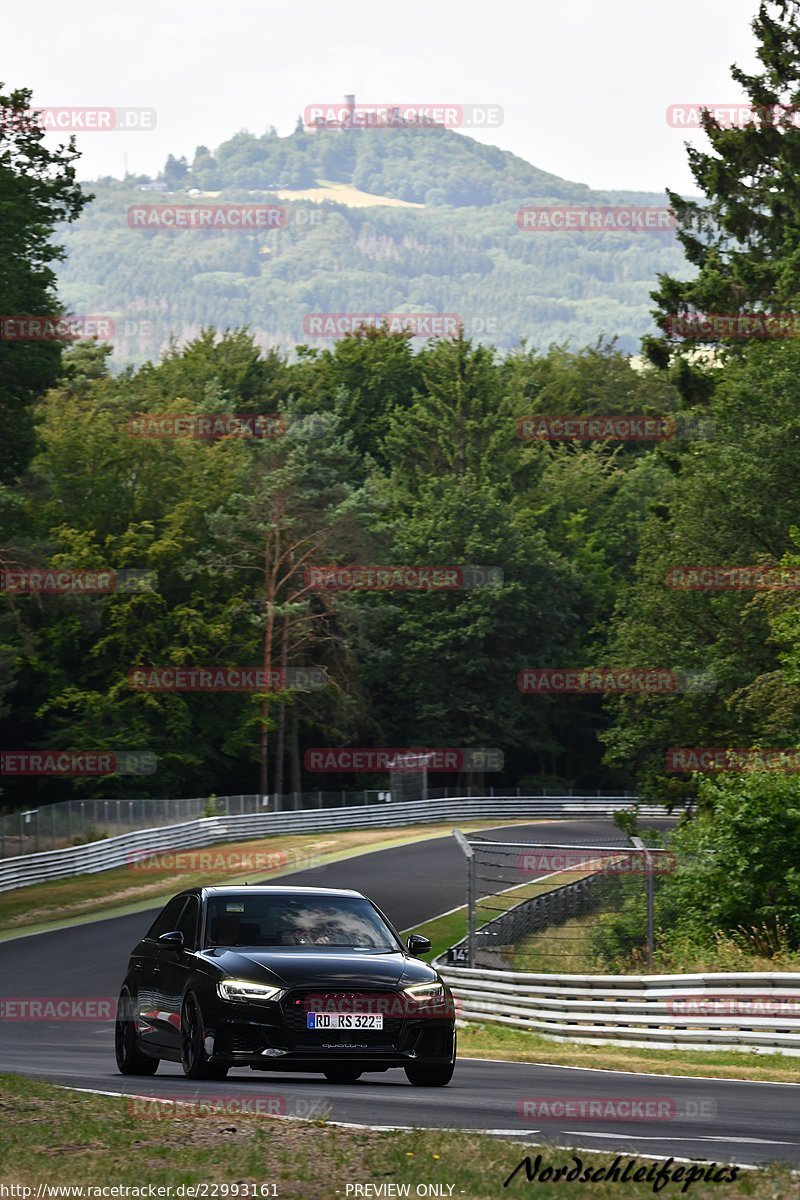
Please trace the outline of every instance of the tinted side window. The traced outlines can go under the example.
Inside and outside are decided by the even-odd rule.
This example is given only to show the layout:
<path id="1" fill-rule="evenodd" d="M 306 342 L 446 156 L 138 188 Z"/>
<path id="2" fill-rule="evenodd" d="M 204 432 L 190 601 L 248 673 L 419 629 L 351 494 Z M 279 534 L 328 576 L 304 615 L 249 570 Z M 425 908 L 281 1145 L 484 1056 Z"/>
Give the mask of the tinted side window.
<path id="1" fill-rule="evenodd" d="M 156 940 L 161 934 L 175 930 L 186 900 L 186 896 L 178 896 L 169 901 L 157 918 L 146 935 L 148 940 Z"/>
<path id="2" fill-rule="evenodd" d="M 197 948 L 197 929 L 199 910 L 198 899 L 190 896 L 175 928 L 184 934 L 184 945 L 186 949 L 193 950 Z"/>

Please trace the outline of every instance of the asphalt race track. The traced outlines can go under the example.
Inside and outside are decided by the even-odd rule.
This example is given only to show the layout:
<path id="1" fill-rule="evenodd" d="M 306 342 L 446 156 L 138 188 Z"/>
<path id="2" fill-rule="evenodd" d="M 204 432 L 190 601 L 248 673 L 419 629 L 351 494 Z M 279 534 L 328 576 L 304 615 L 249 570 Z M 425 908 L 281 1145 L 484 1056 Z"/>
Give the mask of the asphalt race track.
<path id="1" fill-rule="evenodd" d="M 321 1077 L 236 1070 L 223 1082 L 196 1083 L 185 1079 L 178 1065 L 162 1062 L 154 1078 L 121 1077 L 114 1062 L 112 1022 L 0 1022 L 0 1069 L 49 1079 L 75 1087 L 136 1096 L 252 1102 L 279 1115 L 316 1118 L 381 1127 L 444 1127 L 499 1132 L 534 1144 L 545 1140 L 583 1149 L 754 1164 L 781 1159 L 800 1166 L 800 1086 L 643 1075 L 461 1058 L 451 1085 L 445 1089 L 411 1088 L 401 1071 L 367 1075 L 353 1085 L 332 1085 Z M 115 1002 L 130 951 L 153 919 L 154 910 L 0 942 L 0 975 L 3 997 L 90 997 Z M 464 903 L 465 861 L 451 837 L 444 837 L 366 854 L 283 878 L 297 884 L 356 888 L 373 898 L 399 929 L 405 929 Z M 573 821 L 500 828 L 490 834 L 494 840 L 614 844 L 621 834 L 609 821 Z M 640 1115 L 623 1120 L 568 1116 L 543 1121 L 526 1116 L 525 1101 L 584 1101 L 592 1099 L 635 1102 Z M 660 1118 L 641 1119 L 645 1100 Z"/>

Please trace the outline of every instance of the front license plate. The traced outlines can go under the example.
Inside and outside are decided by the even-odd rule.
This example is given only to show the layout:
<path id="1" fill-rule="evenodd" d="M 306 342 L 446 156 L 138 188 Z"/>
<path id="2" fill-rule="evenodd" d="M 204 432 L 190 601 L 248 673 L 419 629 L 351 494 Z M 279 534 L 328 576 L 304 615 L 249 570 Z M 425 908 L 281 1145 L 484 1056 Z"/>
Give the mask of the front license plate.
<path id="1" fill-rule="evenodd" d="M 314 1013 L 310 1011 L 307 1015 L 307 1028 L 312 1029 L 337 1030 L 362 1029 L 383 1030 L 383 1014 Z"/>

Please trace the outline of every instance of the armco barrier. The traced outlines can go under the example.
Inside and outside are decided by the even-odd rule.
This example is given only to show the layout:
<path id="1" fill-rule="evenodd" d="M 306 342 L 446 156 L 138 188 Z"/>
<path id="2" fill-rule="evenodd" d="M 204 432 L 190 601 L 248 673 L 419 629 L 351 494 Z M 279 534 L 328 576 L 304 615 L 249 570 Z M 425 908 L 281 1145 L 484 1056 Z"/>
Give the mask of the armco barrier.
<path id="1" fill-rule="evenodd" d="M 758 1053 L 778 1052 L 800 1056 L 800 973 L 765 973 L 629 976 L 555 975 L 452 967 L 439 958 L 434 963 L 457 997 L 460 1021 L 498 1023 L 541 1033 L 551 1040 L 643 1047 L 742 1050 Z"/>
<path id="2" fill-rule="evenodd" d="M 509 797 L 456 798 L 406 802 L 392 802 L 339 808 L 204 818 L 178 825 L 132 832 L 90 843 L 49 852 L 15 857 L 0 861 L 0 892 L 48 880 L 101 871 L 128 864 L 134 851 L 187 849 L 281 834 L 475 820 L 486 818 L 566 819 L 590 816 L 607 817 L 638 802 L 632 797 Z M 639 812 L 643 818 L 663 817 L 667 814 L 662 806 L 640 805 Z"/>

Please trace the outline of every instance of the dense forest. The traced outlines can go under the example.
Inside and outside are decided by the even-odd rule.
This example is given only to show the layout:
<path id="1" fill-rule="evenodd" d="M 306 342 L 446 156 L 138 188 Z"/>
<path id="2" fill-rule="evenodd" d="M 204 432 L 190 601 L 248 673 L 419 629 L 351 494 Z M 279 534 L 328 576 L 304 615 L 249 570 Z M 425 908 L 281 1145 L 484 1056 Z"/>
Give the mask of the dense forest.
<path id="1" fill-rule="evenodd" d="M 668 194 L 677 219 L 676 242 L 692 268 L 656 277 L 654 326 L 639 363 L 615 340 L 598 339 L 583 348 L 518 346 L 504 353 L 467 334 L 425 341 L 384 329 L 366 330 L 323 346 L 263 349 L 252 329 L 204 325 L 187 345 L 171 345 L 159 359 L 121 369 L 105 343 L 0 340 L 4 453 L 0 502 L 4 570 L 147 571 L 153 586 L 104 594 L 29 594 L 6 585 L 0 618 L 0 694 L 10 747 L 142 750 L 158 760 L 150 775 L 4 782 L 9 804 L 85 794 L 152 795 L 298 790 L 321 784 L 308 770 L 304 752 L 315 746 L 438 746 L 499 749 L 505 766 L 478 786 L 637 786 L 651 797 L 679 803 L 699 792 L 692 759 L 675 760 L 675 748 L 790 748 L 797 743 L 800 688 L 800 609 L 794 587 L 670 587 L 675 572 L 702 565 L 800 567 L 796 479 L 800 424 L 800 348 L 795 339 L 716 337 L 705 356 L 669 331 L 674 314 L 791 310 L 796 298 L 797 201 L 773 183 L 797 173 L 800 131 L 771 124 L 723 131 L 707 119 L 711 152 L 689 154 L 702 202 Z M 165 186 L 220 183 L 307 183 L 287 172 L 296 152 L 309 170 L 421 199 L 452 234 L 454 197 L 447 182 L 462 173 L 464 211 L 476 215 L 476 179 L 494 169 L 497 187 L 483 202 L 507 204 L 510 195 L 595 200 L 511 157 L 439 130 L 399 133 L 413 150 L 401 185 L 386 132 L 370 154 L 368 141 L 298 130 L 283 152 L 274 136 L 239 135 L 216 154 L 170 164 Z M 112 222 L 125 195 L 109 180 L 102 203 L 78 186 L 75 148 L 47 149 L 39 132 L 6 122 L 0 168 L 5 206 L 1 283 L 4 313 L 59 312 L 58 273 L 89 279 L 79 237 L 87 212 Z M 132 688 L 130 672 L 152 665 L 314 669 L 324 685 L 225 695 Z M 491 568 L 493 585 L 437 591 L 309 588 L 308 568 L 317 564 Z M 667 690 L 595 688 L 585 693 L 520 687 L 525 670 L 668 672 L 679 683 Z M 219 414 L 265 419 L 272 436 L 141 437 L 141 420 Z M 541 417 L 647 417 L 670 436 L 519 436 Z M 782 99 L 794 64 L 774 48 L 762 13 L 764 76 L 747 82 L 754 96 Z M 109 285 L 134 295 L 119 229 L 102 256 Z M 248 240 L 186 235 L 231 267 L 250 252 Z M 349 286 L 339 258 L 318 256 L 332 306 Z M 328 773 L 326 786 L 380 786 L 385 773 Z M 169 258 L 154 243 L 152 263 L 189 271 L 176 242 Z M 410 165 L 415 155 L 443 186 L 431 197 Z M 486 255 L 485 233 L 459 231 L 465 254 Z M 24 109 L 29 94 L 0 94 L 4 109 Z M 537 329 L 532 300 L 516 314 L 532 335 Z M 333 212 L 316 228 L 327 237 L 346 220 Z M 291 293 L 291 277 L 273 270 L 268 285 Z M 619 273 L 629 249 L 602 250 Z M 182 298 L 154 276 L 153 296 Z M 751 205 L 756 161 L 759 205 Z M 465 171 L 465 145 L 477 171 Z"/>
<path id="2" fill-rule="evenodd" d="M 182 345 L 205 328 L 249 327 L 262 350 L 277 348 L 289 353 L 306 338 L 305 315 L 320 312 L 373 313 L 418 312 L 458 314 L 468 334 L 505 351 L 526 344 L 545 351 L 553 341 L 577 348 L 614 334 L 621 349 L 636 352 L 642 335 L 653 330 L 648 293 L 657 272 L 692 273 L 672 232 L 610 231 L 544 233 L 518 227 L 518 211 L 527 205 L 666 205 L 664 195 L 627 192 L 601 193 L 545 173 L 513 155 L 443 128 L 305 131 L 301 121 L 292 135 L 238 133 L 212 153 L 198 146 L 191 162 L 171 155 L 157 181 L 145 176 L 100 179 L 90 185 L 94 197 L 74 224 L 58 231 L 68 255 L 59 269 L 60 295 L 72 312 L 112 317 L 117 362 L 137 365 L 160 356 L 174 338 Z M 136 204 L 208 204 L 279 204 L 287 215 L 281 229 L 247 230 L 129 228 L 127 214 Z M 351 206 L 339 186 L 421 207 Z M 303 194 L 313 188 L 317 204 Z"/>

